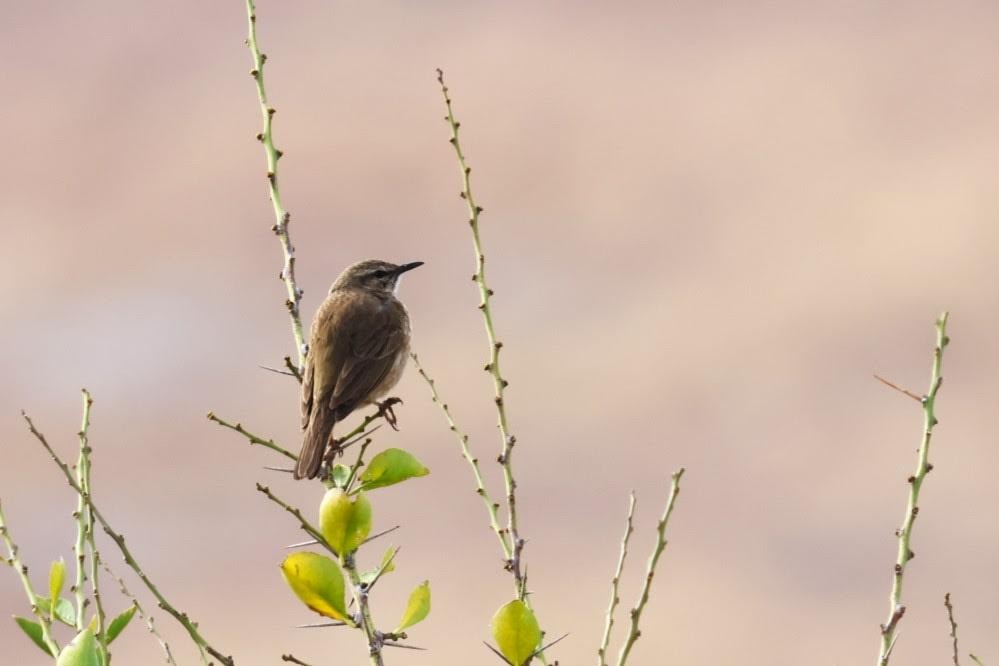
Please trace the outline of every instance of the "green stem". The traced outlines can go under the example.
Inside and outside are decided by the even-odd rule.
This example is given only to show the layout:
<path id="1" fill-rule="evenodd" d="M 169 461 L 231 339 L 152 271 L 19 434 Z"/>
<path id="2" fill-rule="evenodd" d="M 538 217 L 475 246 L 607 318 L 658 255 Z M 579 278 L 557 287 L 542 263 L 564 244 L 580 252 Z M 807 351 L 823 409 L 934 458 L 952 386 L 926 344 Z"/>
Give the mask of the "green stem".
<path id="1" fill-rule="evenodd" d="M 303 292 L 298 288 L 295 276 L 295 250 L 288 231 L 290 215 L 283 206 L 278 183 L 278 162 L 283 153 L 275 147 L 273 135 L 273 117 L 276 110 L 269 105 L 264 82 L 264 66 L 267 58 L 259 49 L 256 31 L 256 10 L 253 0 L 246 0 L 248 24 L 248 36 L 246 42 L 252 55 L 253 67 L 250 73 L 255 82 L 262 118 L 262 131 L 256 136 L 265 149 L 270 198 L 272 202 L 275 220 L 272 230 L 278 238 L 283 252 L 284 262 L 280 276 L 285 285 L 287 293 L 286 306 L 290 316 L 293 334 L 296 345 L 299 371 L 304 367 L 308 349 L 305 339 L 300 313 L 300 305 Z"/>
<path id="2" fill-rule="evenodd" d="M 240 422 L 234 424 L 220 418 L 212 412 L 208 412 L 207 418 L 223 427 L 234 431 L 245 437 L 251 445 L 259 445 L 272 450 L 294 461 L 297 461 L 297 456 L 275 443 L 273 439 L 266 439 L 247 431 Z"/>
<path id="3" fill-rule="evenodd" d="M 326 540 L 320 531 L 310 523 L 306 519 L 299 509 L 285 502 L 275 495 L 267 486 L 257 483 L 255 488 L 270 500 L 295 517 L 299 522 L 302 529 L 332 554 L 337 557 L 340 557 L 333 548 Z"/>
<path id="4" fill-rule="evenodd" d="M 113 529 L 95 504 L 92 497 L 79 485 L 69 467 L 54 451 L 43 434 L 38 432 L 28 414 L 21 412 L 33 436 L 39 441 L 62 472 L 74 491 L 85 498 L 87 506 L 95 519 L 102 527 L 107 535 L 114 541 L 127 565 L 135 572 L 149 591 L 156 599 L 160 608 L 169 614 L 182 625 L 198 649 L 203 664 L 209 665 L 208 654 L 216 658 L 225 666 L 234 666 L 234 658 L 225 655 L 209 644 L 199 632 L 197 623 L 190 619 L 187 613 L 178 610 L 168 601 L 143 570 L 125 543 L 125 538 Z"/>
<path id="5" fill-rule="evenodd" d="M 527 583 L 523 561 L 523 551 L 527 541 L 519 533 L 516 493 L 517 484 L 514 476 L 512 453 L 517 440 L 514 435 L 510 433 L 505 401 L 505 390 L 509 383 L 502 374 L 500 363 L 500 352 L 504 344 L 496 338 L 490 299 L 495 293 L 488 285 L 485 267 L 486 260 L 481 240 L 479 220 L 483 208 L 476 203 L 470 184 L 471 167 L 467 163 L 459 139 L 460 124 L 454 116 L 449 90 L 444 81 L 443 70 L 437 69 L 438 78 L 446 109 L 445 119 L 448 123 L 451 133 L 449 140 L 455 152 L 462 180 L 462 189 L 459 195 L 465 202 L 468 210 L 468 223 L 471 228 L 475 255 L 475 272 L 472 279 L 478 286 L 480 298 L 478 308 L 482 313 L 489 349 L 489 359 L 484 369 L 492 377 L 498 426 L 501 440 L 501 451 L 498 460 L 502 468 L 506 494 L 507 512 L 507 525 L 505 529 L 509 539 L 509 555 L 505 566 L 512 574 L 516 597 L 533 610 L 532 601 L 528 594 Z M 543 664 L 547 664 L 546 655 L 542 652 L 537 655 Z"/>
<path id="6" fill-rule="evenodd" d="M 620 601 L 619 594 L 619 582 L 624 569 L 625 562 L 628 552 L 628 545 L 633 529 L 633 518 L 636 505 L 636 497 L 634 492 L 631 492 L 625 532 L 621 542 L 620 554 L 614 576 L 612 580 L 612 591 L 610 603 L 606 616 L 605 628 L 601 645 L 598 651 L 598 666 L 607 666 L 606 655 L 614 623 L 614 615 L 616 608 Z"/>
<path id="7" fill-rule="evenodd" d="M 355 463 L 351 466 L 348 478 L 343 489 L 347 492 L 350 492 L 352 485 L 357 477 L 358 472 L 364 464 L 363 457 L 368 447 L 372 441 L 370 438 L 366 438 L 361 444 Z"/>
<path id="8" fill-rule="evenodd" d="M 352 591 L 354 600 L 359 610 L 360 619 L 359 623 L 366 636 L 368 642 L 370 659 L 372 666 L 384 666 L 384 661 L 382 656 L 383 638 L 376 628 L 372 616 L 368 600 L 368 589 L 362 585 L 359 573 L 356 566 L 353 553 L 344 556 L 341 561 L 352 584 Z"/>
<path id="9" fill-rule="evenodd" d="M 17 572 L 20 578 L 33 613 L 38 620 L 42 630 L 42 639 L 53 657 L 58 657 L 60 650 L 51 633 L 51 621 L 48 615 L 40 609 L 38 602 L 39 598 L 34 591 L 28 575 L 28 567 L 19 559 L 19 549 L 11 536 L 3 513 L 2 502 L 0 502 L 0 538 L 5 543 L 8 553 L 6 560 Z M 54 607 L 55 600 L 51 603 Z"/>
<path id="10" fill-rule="evenodd" d="M 680 481 L 685 471 L 683 467 L 672 474 L 671 487 L 664 511 L 657 527 L 657 541 L 649 560 L 639 602 L 630 612 L 630 627 L 629 634 L 619 654 L 617 666 L 625 666 L 628 658 L 635 643 L 641 635 L 640 626 L 640 621 L 642 613 L 649 600 L 651 587 L 658 562 L 667 544 L 666 534 L 667 526 L 680 490 Z"/>
<path id="11" fill-rule="evenodd" d="M 878 662 L 878 666 L 887 666 L 897 637 L 897 627 L 905 612 L 905 606 L 901 603 L 905 570 L 914 555 L 910 546 L 914 521 L 919 512 L 919 497 L 922 484 L 932 467 L 929 461 L 930 445 L 934 427 L 938 422 L 934 414 L 936 397 L 942 382 L 942 360 L 944 350 L 949 342 L 946 332 L 948 313 L 944 312 L 936 322 L 936 341 L 930 381 L 928 392 L 921 400 L 924 414 L 924 423 L 915 473 L 908 478 L 909 486 L 908 501 L 902 527 L 897 531 L 898 543 L 898 552 L 895 566 L 890 599 L 890 607 L 887 622 L 881 626 L 881 644 Z"/>
<path id="12" fill-rule="evenodd" d="M 106 666 L 110 666 L 111 658 L 105 633 L 106 627 L 106 616 L 101 597 L 99 579 L 100 554 L 96 544 L 93 515 L 89 506 L 84 502 L 81 515 L 90 557 L 90 570 L 91 588 L 96 610 L 96 634 L 102 663 Z M 88 390 L 82 389 L 83 404 L 81 429 L 78 434 L 80 449 L 80 454 L 77 469 L 77 481 L 83 492 L 79 497 L 80 501 L 91 494 L 91 463 L 90 459 L 91 449 L 89 443 L 88 433 L 90 422 L 90 413 L 93 400 Z M 78 617 L 77 622 L 81 623 L 82 619 Z"/>

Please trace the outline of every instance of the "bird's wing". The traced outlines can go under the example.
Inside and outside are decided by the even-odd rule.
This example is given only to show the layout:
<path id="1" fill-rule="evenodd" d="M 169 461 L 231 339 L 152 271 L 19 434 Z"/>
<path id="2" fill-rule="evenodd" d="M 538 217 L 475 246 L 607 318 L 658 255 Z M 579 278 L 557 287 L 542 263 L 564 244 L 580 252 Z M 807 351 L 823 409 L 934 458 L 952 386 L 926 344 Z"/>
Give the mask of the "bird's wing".
<path id="1" fill-rule="evenodd" d="M 404 353 L 407 336 L 398 314 L 392 308 L 379 307 L 359 309 L 344 321 L 342 346 L 338 366 L 339 371 L 330 401 L 330 407 L 345 415 L 367 399 L 379 387 L 395 365 L 400 353 Z"/>
<path id="2" fill-rule="evenodd" d="M 310 419 L 313 403 L 313 390 L 314 378 L 313 355 L 309 354 L 306 358 L 305 367 L 302 376 L 301 413 L 301 426 L 304 430 L 308 425 Z"/>

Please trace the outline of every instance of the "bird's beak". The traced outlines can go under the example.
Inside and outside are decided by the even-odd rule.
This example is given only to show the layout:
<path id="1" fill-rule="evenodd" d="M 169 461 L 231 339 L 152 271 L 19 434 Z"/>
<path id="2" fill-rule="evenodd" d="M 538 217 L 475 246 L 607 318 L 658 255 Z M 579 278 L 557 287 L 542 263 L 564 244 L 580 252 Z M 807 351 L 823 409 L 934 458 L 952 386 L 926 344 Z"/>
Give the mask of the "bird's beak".
<path id="1" fill-rule="evenodd" d="M 419 261 L 401 265 L 395 270 L 396 275 L 401 275 L 401 274 L 422 266 L 425 262 Z"/>

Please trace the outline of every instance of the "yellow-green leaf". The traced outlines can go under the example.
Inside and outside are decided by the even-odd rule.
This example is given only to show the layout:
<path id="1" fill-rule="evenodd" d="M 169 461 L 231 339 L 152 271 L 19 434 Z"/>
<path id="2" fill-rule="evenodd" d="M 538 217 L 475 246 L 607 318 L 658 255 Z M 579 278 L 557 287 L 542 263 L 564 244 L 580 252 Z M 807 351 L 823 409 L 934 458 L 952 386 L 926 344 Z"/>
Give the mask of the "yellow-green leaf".
<path id="1" fill-rule="evenodd" d="M 337 563 L 327 557 L 311 552 L 298 552 L 288 556 L 281 565 L 282 573 L 290 588 L 303 603 L 312 610 L 327 617 L 353 624 L 346 610 L 343 573 Z"/>
<path id="2" fill-rule="evenodd" d="M 56 603 L 54 612 L 55 618 L 67 626 L 76 627 L 76 612 L 75 608 L 71 602 L 64 598 L 59 598 Z M 49 599 L 42 597 L 37 597 L 37 604 L 42 613 L 52 614 L 52 604 Z"/>
<path id="3" fill-rule="evenodd" d="M 136 612 L 137 608 L 134 604 L 113 619 L 109 625 L 106 634 L 106 639 L 108 644 L 114 641 L 129 624 Z"/>
<path id="4" fill-rule="evenodd" d="M 359 477 L 362 483 L 362 489 L 367 490 L 384 487 L 402 482 L 415 477 L 425 476 L 431 472 L 413 456 L 404 450 L 396 448 L 391 448 L 377 454 L 371 461 Z"/>
<path id="5" fill-rule="evenodd" d="M 61 652 L 56 662 L 56 666 L 100 666 L 100 657 L 98 653 L 98 646 L 92 630 L 88 627 L 78 634 Z"/>
<path id="6" fill-rule="evenodd" d="M 340 488 L 333 488 L 326 492 L 320 507 L 320 530 L 326 540 L 335 551 L 342 556 L 353 552 L 367 538 L 372 526 L 372 511 L 370 503 L 362 492 L 352 498 Z"/>
<path id="7" fill-rule="evenodd" d="M 61 557 L 60 560 L 53 562 L 50 568 L 49 585 L 50 595 L 50 599 L 55 600 L 59 598 L 65 582 L 66 570 L 65 563 Z M 50 614 L 50 620 L 54 619 Z M 50 608 L 50 613 L 54 611 Z"/>
<path id="8" fill-rule="evenodd" d="M 370 584 L 379 574 L 383 575 L 395 570 L 394 555 L 396 549 L 390 545 L 385 552 L 379 566 L 372 570 L 361 573 L 360 578 L 361 582 L 365 584 Z"/>
<path id="9" fill-rule="evenodd" d="M 337 464 L 333 466 L 330 475 L 336 487 L 344 488 L 350 475 L 350 468 L 342 464 Z"/>
<path id="10" fill-rule="evenodd" d="M 541 639 L 541 633 L 538 622 L 531 610 L 521 600 L 514 600 L 501 607 L 493 617 L 491 625 L 492 633 L 501 653 L 514 666 L 524 666 L 533 655 L 538 646 Z"/>
<path id="11" fill-rule="evenodd" d="M 423 581 L 411 594 L 399 625 L 393 633 L 399 633 L 407 628 L 420 622 L 427 617 L 431 609 L 431 593 L 428 581 Z"/>
<path id="12" fill-rule="evenodd" d="M 50 657 L 54 656 L 46 645 L 44 639 L 41 625 L 22 617 L 15 616 L 14 619 L 17 624 L 32 641 L 44 652 Z"/>

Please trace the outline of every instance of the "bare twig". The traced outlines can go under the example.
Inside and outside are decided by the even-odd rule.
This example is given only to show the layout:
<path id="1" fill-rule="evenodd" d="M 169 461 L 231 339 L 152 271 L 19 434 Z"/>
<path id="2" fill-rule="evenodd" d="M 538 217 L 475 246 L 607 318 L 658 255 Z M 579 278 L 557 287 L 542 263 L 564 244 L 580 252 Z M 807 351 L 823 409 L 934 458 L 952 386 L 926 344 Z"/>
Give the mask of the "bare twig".
<path id="1" fill-rule="evenodd" d="M 969 657 L 979 666 L 984 666 L 983 662 L 979 657 L 972 653 L 969 653 Z"/>
<path id="2" fill-rule="evenodd" d="M 370 438 L 366 438 L 362 443 L 355 462 L 351 467 L 349 473 L 348 478 L 343 489 L 349 491 L 357 476 L 357 474 L 361 467 L 365 464 L 363 458 L 368 446 L 373 442 Z"/>
<path id="3" fill-rule="evenodd" d="M 431 378 L 422 366 L 414 353 L 411 357 L 420 375 L 426 382 L 430 390 L 432 401 L 438 404 L 448 424 L 449 430 L 454 433 L 462 452 L 463 456 L 470 466 L 476 482 L 476 492 L 482 499 L 490 519 L 490 525 L 498 540 L 503 551 L 504 561 L 508 563 L 513 554 L 507 532 L 501 527 L 498 517 L 498 504 L 493 501 L 487 490 L 480 470 L 478 458 L 472 455 L 469 446 L 469 437 L 457 427 L 452 417 L 447 403 L 441 399 L 436 388 L 435 380 Z"/>
<path id="4" fill-rule="evenodd" d="M 945 332 L 949 313 L 945 312 L 936 320 L 936 338 L 930 383 L 927 395 L 920 399 L 924 413 L 924 428 L 918 452 L 917 466 L 914 474 L 908 478 L 909 490 L 907 506 L 902 526 L 895 532 L 898 538 L 898 551 L 891 592 L 889 613 L 887 622 L 881 626 L 881 647 L 878 662 L 879 666 L 887 666 L 896 637 L 897 626 L 905 611 L 902 601 L 902 591 L 905 571 L 913 556 L 910 545 L 913 525 L 919 510 L 918 501 L 921 487 L 932 466 L 929 462 L 929 450 L 934 427 L 938 422 L 934 412 L 936 396 L 942 382 L 942 361 L 944 350 L 950 341 Z"/>
<path id="5" fill-rule="evenodd" d="M 63 473 L 73 490 L 84 497 L 94 518 L 99 522 L 107 535 L 114 541 L 128 566 L 138 575 L 140 579 L 157 600 L 160 608 L 169 614 L 182 625 L 199 650 L 203 662 L 206 666 L 209 662 L 205 655 L 206 652 L 220 661 L 225 666 L 234 666 L 234 659 L 220 652 L 205 640 L 199 631 L 197 623 L 190 619 L 187 613 L 177 610 L 163 595 L 141 567 L 128 548 L 122 535 L 114 530 L 95 504 L 92 497 L 81 488 L 67 464 L 56 454 L 43 435 L 36 429 L 28 414 L 21 412 L 33 436 L 40 442 Z"/>
<path id="6" fill-rule="evenodd" d="M 283 359 L 285 367 L 287 368 L 291 375 L 295 377 L 300 384 L 303 381 L 302 372 L 295 364 L 289 356 L 285 356 Z"/>
<path id="7" fill-rule="evenodd" d="M 598 666 L 607 666 L 606 654 L 609 644 L 614 621 L 614 615 L 616 608 L 620 601 L 619 594 L 619 586 L 620 578 L 623 572 L 628 550 L 628 545 L 633 529 L 633 519 L 636 502 L 636 497 L 633 490 L 630 494 L 629 507 L 626 522 L 626 528 L 621 543 L 620 554 L 614 576 L 612 580 L 612 594 L 606 617 L 605 629 L 601 645 L 598 650 Z"/>
<path id="8" fill-rule="evenodd" d="M 275 219 L 272 230 L 278 238 L 283 252 L 284 262 L 280 276 L 284 283 L 287 293 L 286 306 L 290 316 L 298 360 L 297 371 L 304 367 L 308 349 L 304 336 L 300 312 L 300 305 L 303 293 L 298 287 L 295 276 L 295 250 L 289 234 L 290 215 L 283 206 L 278 183 L 278 161 L 283 154 L 274 146 L 273 125 L 274 108 L 269 104 L 264 83 L 264 67 L 267 57 L 260 51 L 256 33 L 256 13 L 254 0 L 246 0 L 248 23 L 248 36 L 246 42 L 253 58 L 253 68 L 250 73 L 255 82 L 262 118 L 262 131 L 255 137 L 262 143 L 266 155 L 268 183 Z"/>
<path id="9" fill-rule="evenodd" d="M 333 548 L 325 539 L 319 530 L 305 519 L 300 510 L 277 497 L 267 486 L 257 483 L 255 488 L 273 502 L 295 517 L 299 522 L 302 529 L 314 539 L 317 544 L 321 545 L 331 553 L 338 557 L 340 557 Z"/>
<path id="10" fill-rule="evenodd" d="M 116 580 L 123 595 L 128 598 L 135 607 L 138 614 L 145 623 L 149 632 L 155 637 L 164 653 L 166 663 L 172 666 L 177 666 L 168 643 L 166 641 L 158 631 L 155 626 L 153 617 L 147 614 L 137 598 L 130 592 L 122 578 L 118 576 L 110 569 L 106 563 L 101 562 L 101 565 L 109 576 Z"/>
<path id="11" fill-rule="evenodd" d="M 954 617 L 953 610 L 953 606 L 950 600 L 950 593 L 945 593 L 944 604 L 947 611 L 950 628 L 950 635 L 952 639 L 952 658 L 955 666 L 960 666 L 959 657 L 958 639 L 957 634 L 957 624 Z"/>
<path id="12" fill-rule="evenodd" d="M 247 439 L 251 445 L 259 445 L 270 449 L 292 460 L 297 460 L 297 456 L 275 443 L 273 439 L 265 439 L 246 430 L 241 423 L 231 423 L 220 418 L 212 412 L 208 412 L 206 416 L 209 420 L 214 422 L 225 428 L 235 431 Z"/>
<path id="13" fill-rule="evenodd" d="M 680 490 L 680 481 L 685 471 L 683 467 L 672 474 L 671 486 L 663 514 L 657 526 L 657 541 L 649 560 L 646 574 L 638 604 L 633 608 L 630 614 L 631 621 L 629 634 L 619 654 L 616 666 L 624 666 L 635 643 L 641 635 L 639 626 L 642 613 L 649 599 L 651 586 L 659 559 L 667 544 L 666 534 L 667 526 Z"/>
<path id="14" fill-rule="evenodd" d="M 306 662 L 302 661 L 290 654 L 282 655 L 282 661 L 288 662 L 302 666 L 311 666 Z"/>

